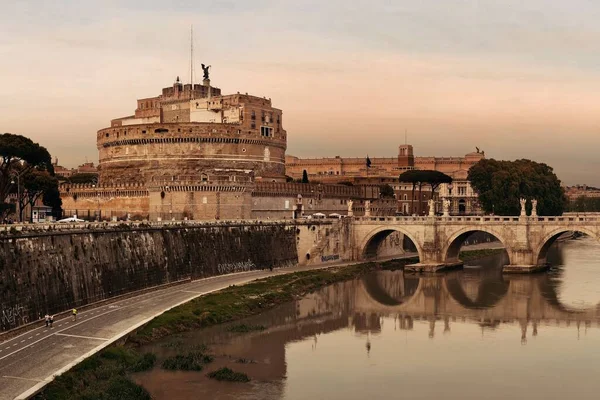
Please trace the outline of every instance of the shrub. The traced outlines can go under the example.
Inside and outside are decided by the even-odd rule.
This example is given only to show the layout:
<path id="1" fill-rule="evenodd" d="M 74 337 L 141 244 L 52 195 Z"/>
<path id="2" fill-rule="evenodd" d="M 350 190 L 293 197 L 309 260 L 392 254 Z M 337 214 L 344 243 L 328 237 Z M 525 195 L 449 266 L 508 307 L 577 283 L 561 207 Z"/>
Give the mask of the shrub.
<path id="1" fill-rule="evenodd" d="M 219 381 L 242 382 L 249 382 L 250 378 L 246 374 L 234 371 L 225 367 L 218 370 L 212 372 L 207 375 L 209 378 L 214 379 Z"/>
<path id="2" fill-rule="evenodd" d="M 202 370 L 205 364 L 212 362 L 214 358 L 210 355 L 205 354 L 201 352 L 191 352 L 186 355 L 178 355 L 165 359 L 162 364 L 162 369 L 173 370 L 200 371 Z"/>

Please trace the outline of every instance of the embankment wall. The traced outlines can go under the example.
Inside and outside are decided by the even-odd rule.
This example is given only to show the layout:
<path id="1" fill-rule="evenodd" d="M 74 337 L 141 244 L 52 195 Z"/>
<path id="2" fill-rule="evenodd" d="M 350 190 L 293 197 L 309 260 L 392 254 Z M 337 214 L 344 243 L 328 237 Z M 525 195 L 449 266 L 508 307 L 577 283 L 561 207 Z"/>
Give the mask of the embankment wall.
<path id="1" fill-rule="evenodd" d="M 56 313 L 138 290 L 187 279 L 196 279 L 229 273 L 292 265 L 298 262 L 296 227 L 292 224 L 264 224 L 147 228 L 127 226 L 75 232 L 25 233 L 6 234 L 0 237 L 0 333 L 38 319 L 46 313 Z"/>

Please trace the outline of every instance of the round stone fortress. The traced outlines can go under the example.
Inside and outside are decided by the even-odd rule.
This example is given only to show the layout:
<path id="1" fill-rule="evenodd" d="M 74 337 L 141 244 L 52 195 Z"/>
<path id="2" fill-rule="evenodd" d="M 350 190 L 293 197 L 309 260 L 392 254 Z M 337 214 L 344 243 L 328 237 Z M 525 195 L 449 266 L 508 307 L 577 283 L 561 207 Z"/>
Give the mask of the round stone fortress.
<path id="1" fill-rule="evenodd" d="M 172 87 L 165 88 L 160 96 L 138 100 L 138 106 L 134 115 L 111 121 L 111 127 L 99 130 L 97 134 L 97 145 L 99 152 L 99 184 L 105 186 L 128 184 L 142 184 L 147 187 L 182 184 L 229 182 L 250 182 L 254 180 L 285 181 L 285 154 L 287 137 L 282 125 L 282 111 L 271 106 L 271 100 L 245 94 L 221 95 L 219 89 L 211 87 L 208 79 L 201 85 L 181 84 L 178 79 Z"/>

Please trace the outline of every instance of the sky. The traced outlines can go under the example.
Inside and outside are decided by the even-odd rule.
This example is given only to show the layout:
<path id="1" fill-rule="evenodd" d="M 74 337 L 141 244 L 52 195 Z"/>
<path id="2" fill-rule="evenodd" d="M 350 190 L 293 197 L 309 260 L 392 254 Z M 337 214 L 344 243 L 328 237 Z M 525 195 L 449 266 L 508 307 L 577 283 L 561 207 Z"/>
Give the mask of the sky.
<path id="1" fill-rule="evenodd" d="M 178 76 L 189 82 L 190 25 L 194 26 L 196 75 L 201 76 L 200 63 L 211 64 L 211 83 L 226 93 L 243 92 L 271 98 L 275 107 L 283 109 L 283 125 L 288 133 L 288 154 L 304 157 L 341 156 L 397 156 L 397 147 L 407 138 L 418 156 L 460 156 L 481 147 L 489 158 L 508 160 L 526 158 L 550 164 L 564 183 L 600 185 L 599 129 L 600 73 L 600 2 L 589 0 L 351 0 L 320 0 L 186 1 L 0 0 L 0 131 L 25 135 L 45 146 L 66 167 L 97 160 L 96 131 L 109 125 L 112 118 L 133 114 L 137 98 L 156 96 Z"/>

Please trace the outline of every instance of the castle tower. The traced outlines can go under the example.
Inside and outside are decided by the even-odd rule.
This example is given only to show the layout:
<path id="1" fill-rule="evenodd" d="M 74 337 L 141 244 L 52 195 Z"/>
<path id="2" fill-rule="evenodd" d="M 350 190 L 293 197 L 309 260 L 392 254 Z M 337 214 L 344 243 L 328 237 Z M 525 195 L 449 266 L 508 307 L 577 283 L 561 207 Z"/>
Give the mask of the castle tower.
<path id="1" fill-rule="evenodd" d="M 413 145 L 404 144 L 399 146 L 398 161 L 398 167 L 414 167 L 414 162 Z"/>

